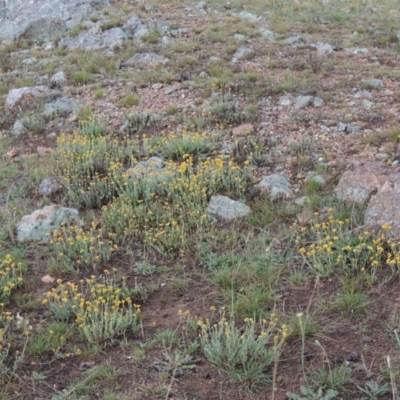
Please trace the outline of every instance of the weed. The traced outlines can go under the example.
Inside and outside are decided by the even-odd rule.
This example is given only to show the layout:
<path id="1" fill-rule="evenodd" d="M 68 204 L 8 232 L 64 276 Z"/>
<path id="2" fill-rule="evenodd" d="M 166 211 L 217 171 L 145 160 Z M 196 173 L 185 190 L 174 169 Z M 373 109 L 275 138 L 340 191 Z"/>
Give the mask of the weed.
<path id="1" fill-rule="evenodd" d="M 206 358 L 209 363 L 228 374 L 235 381 L 242 382 L 251 390 L 255 390 L 261 385 L 269 381 L 267 370 L 274 363 L 279 356 L 282 342 L 286 334 L 284 326 L 281 333 L 277 334 L 275 328 L 275 323 L 272 319 L 272 325 L 265 320 L 259 324 L 251 318 L 246 318 L 244 328 L 237 327 L 234 320 L 227 320 L 223 318 L 217 323 L 213 325 L 208 321 L 206 322 L 199 321 L 202 331 L 200 338 L 200 342 Z"/>
<path id="2" fill-rule="evenodd" d="M 364 314 L 367 308 L 370 303 L 367 296 L 363 293 L 353 289 L 349 289 L 344 291 L 338 295 L 333 305 L 333 308 L 341 312 L 345 315 L 354 318 L 356 318 Z"/>
<path id="3" fill-rule="evenodd" d="M 364 388 L 361 387 L 357 385 L 357 388 L 367 397 L 363 397 L 362 400 L 377 400 L 381 397 L 388 393 L 390 393 L 390 389 L 388 383 L 381 385 L 375 381 L 371 380 L 366 383 L 366 387 Z"/>
<path id="4" fill-rule="evenodd" d="M 140 102 L 140 98 L 137 96 L 133 94 L 126 94 L 118 103 L 119 106 L 122 107 L 129 107 L 138 106 Z"/>
<path id="5" fill-rule="evenodd" d="M 123 150 L 120 146 L 117 140 L 105 136 L 93 137 L 98 131 L 98 126 L 94 125 L 83 125 L 84 132 L 91 134 L 89 135 L 78 133 L 67 135 L 62 134 L 57 140 L 58 145 L 57 150 L 54 154 L 54 163 L 61 181 L 67 189 L 68 196 L 71 202 L 79 206 L 94 207 L 100 207 L 111 200 L 116 195 L 116 186 L 121 180 L 123 169 L 122 161 L 124 156 Z"/>
<path id="6" fill-rule="evenodd" d="M 55 253 L 62 269 L 66 271 L 72 271 L 87 267 L 95 269 L 100 265 L 110 259 L 111 255 L 118 247 L 111 239 L 110 235 L 106 235 L 101 231 L 93 228 L 89 230 L 85 231 L 79 226 L 72 226 L 68 228 L 64 227 L 58 230 L 54 230 L 51 235 L 50 244 L 54 253 Z"/>
<path id="7" fill-rule="evenodd" d="M 148 124 L 151 117 L 150 114 L 146 113 L 133 113 L 135 114 L 126 115 L 125 117 L 125 121 L 123 126 L 123 130 L 126 134 L 131 135 L 136 135 L 140 133 L 147 125 Z"/>
<path id="8" fill-rule="evenodd" d="M 301 395 L 294 393 L 290 392 L 286 392 L 287 398 L 294 400 L 330 400 L 335 399 L 338 394 L 337 390 L 329 389 L 325 392 L 320 386 L 316 392 L 310 388 L 301 385 L 300 389 Z"/>
<path id="9" fill-rule="evenodd" d="M 15 257 L 15 255 L 9 253 L 5 254 L 0 254 L 0 304 L 3 304 L 7 302 L 13 292 L 21 285 L 23 281 L 22 274 L 25 268 L 24 264 Z"/>
<path id="10" fill-rule="evenodd" d="M 85 338 L 90 343 L 96 344 L 107 340 L 112 341 L 117 337 L 128 331 L 136 331 L 140 325 L 141 311 L 139 305 L 132 303 L 132 290 L 127 287 L 125 280 L 119 286 L 112 278 L 108 278 L 106 273 L 106 277 L 93 277 L 81 281 L 79 285 L 70 282 L 64 283 L 60 280 L 57 281 L 58 286 L 47 293 L 47 295 L 43 302 L 48 305 L 53 316 L 57 320 L 67 322 L 74 319 L 76 325 Z M 86 292 L 89 297 L 85 298 Z"/>

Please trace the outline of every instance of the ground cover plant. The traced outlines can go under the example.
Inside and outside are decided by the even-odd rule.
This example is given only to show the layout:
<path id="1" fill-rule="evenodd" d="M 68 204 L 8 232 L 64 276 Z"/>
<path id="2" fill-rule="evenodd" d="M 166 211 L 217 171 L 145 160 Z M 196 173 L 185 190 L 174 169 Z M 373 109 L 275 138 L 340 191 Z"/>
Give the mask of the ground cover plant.
<path id="1" fill-rule="evenodd" d="M 141 4 L 116 1 L 89 18 L 103 32 L 120 27 L 134 14 L 151 23 L 141 38 L 131 38 L 106 50 L 69 50 L 57 45 L 51 55 L 41 42 L 0 43 L 0 399 L 169 399 L 231 400 L 254 399 L 397 399 L 400 382 L 400 321 L 399 316 L 400 242 L 395 227 L 388 223 L 373 227 L 363 224 L 367 201 L 358 205 L 338 200 L 335 189 L 345 168 L 352 160 L 374 160 L 395 172 L 400 159 L 398 107 L 400 14 L 395 0 L 299 1 L 295 0 L 178 2 L 157 0 Z M 16 227 L 22 216 L 53 203 L 78 210 L 80 222 L 53 227 L 42 242 L 19 242 Z M 35 86 L 39 81 L 61 90 L 63 96 L 76 100 L 78 109 L 70 115 L 44 115 L 45 101 L 30 98 L 11 108 L 3 106 L 10 88 Z M 250 206 L 250 213 L 239 218 L 220 218 L 209 212 L 210 200 L 216 196 L 225 196 Z M 290 196 L 279 197 L 256 186 L 265 176 L 283 175 L 291 182 Z M 168 61 L 130 65 L 126 61 L 135 54 L 168 57 Z M 57 190 L 49 194 L 38 185 L 49 176 L 57 182 Z M 65 66 L 65 80 L 60 88 L 49 76 Z M 73 39 L 92 30 L 89 25 L 79 24 L 69 34 Z M 18 118 L 23 126 L 19 135 L 14 124 Z"/>

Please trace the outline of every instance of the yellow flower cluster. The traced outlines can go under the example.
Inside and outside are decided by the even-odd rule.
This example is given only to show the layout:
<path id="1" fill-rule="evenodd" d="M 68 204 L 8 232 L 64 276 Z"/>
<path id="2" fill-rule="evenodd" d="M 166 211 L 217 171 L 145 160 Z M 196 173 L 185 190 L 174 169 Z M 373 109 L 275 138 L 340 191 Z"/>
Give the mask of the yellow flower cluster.
<path id="1" fill-rule="evenodd" d="M 134 329 L 141 315 L 141 306 L 132 302 L 131 293 L 124 280 L 121 285 L 117 285 L 111 278 L 98 277 L 92 276 L 93 277 L 80 281 L 79 285 L 72 282 L 63 283 L 60 279 L 57 282 L 57 286 L 47 293 L 43 303 L 48 304 L 54 318 L 58 320 L 68 321 L 73 319 L 79 328 L 84 334 L 89 341 L 98 341 L 112 338 L 117 335 L 124 333 L 129 328 Z"/>
<path id="2" fill-rule="evenodd" d="M 381 233 L 377 234 L 373 232 L 366 231 L 359 233 L 355 233 L 351 227 L 349 218 L 342 220 L 334 218 L 331 208 L 330 213 L 326 221 L 312 224 L 309 228 L 304 227 L 300 229 L 300 234 L 295 241 L 299 246 L 298 252 L 304 257 L 305 262 L 309 264 L 317 273 L 323 276 L 329 276 L 334 270 L 338 268 L 342 271 L 357 271 L 364 272 L 368 271 L 374 275 L 377 268 L 386 264 L 392 268 L 397 270 L 400 265 L 400 242 L 387 237 L 386 232 L 391 231 L 391 226 L 383 223 Z M 313 242 L 304 246 L 303 242 Z"/>
<path id="3" fill-rule="evenodd" d="M 172 252 L 178 249 L 183 251 L 190 246 L 192 234 L 199 229 L 203 229 L 208 221 L 205 211 L 209 197 L 213 194 L 220 191 L 231 191 L 242 192 L 250 173 L 250 167 L 242 170 L 233 161 L 222 156 L 210 157 L 196 162 L 192 155 L 184 153 L 181 162 L 167 161 L 164 169 L 152 173 L 147 176 L 144 185 L 140 181 L 127 183 L 123 192 L 118 199 L 103 207 L 103 219 L 105 226 L 119 237 L 127 240 L 138 239 L 148 246 L 162 252 Z"/>
<path id="4" fill-rule="evenodd" d="M 4 311 L 4 303 L 0 303 L 0 356 L 0 360 L 1 360 L 3 351 L 7 351 L 11 344 L 10 341 L 10 326 L 14 319 L 13 315 L 8 311 Z M 8 355 L 5 352 L 4 356 Z"/>
<path id="5" fill-rule="evenodd" d="M 0 301 L 4 301 L 8 299 L 12 291 L 20 285 L 23 281 L 22 277 L 23 265 L 21 262 L 17 262 L 11 254 L 6 254 L 0 258 Z"/>
<path id="6" fill-rule="evenodd" d="M 124 150 L 117 140 L 104 136 L 93 137 L 81 134 L 79 132 L 71 135 L 61 135 L 57 141 L 57 150 L 54 155 L 56 168 L 60 177 L 68 191 L 69 198 L 79 206 L 94 207 L 99 207 L 110 200 L 115 196 L 117 183 L 121 181 L 123 170 L 123 166 L 122 161 L 124 157 Z"/>
<path id="7" fill-rule="evenodd" d="M 58 230 L 52 232 L 50 243 L 53 247 L 60 261 L 64 263 L 68 268 L 85 266 L 94 268 L 98 267 L 101 263 L 109 260 L 112 252 L 118 250 L 118 246 L 112 241 L 113 234 L 109 234 L 107 239 L 104 238 L 104 234 L 101 230 L 97 230 L 94 225 L 87 231 L 78 226 L 72 226 L 70 227 L 62 227 Z"/>
<path id="8" fill-rule="evenodd" d="M 178 133 L 174 132 L 165 133 L 164 135 L 153 138 L 148 138 L 144 135 L 143 142 L 143 147 L 148 154 L 156 154 L 161 155 L 168 159 L 181 161 L 185 159 L 185 156 L 190 155 L 196 157 L 202 154 L 207 154 L 213 151 L 215 148 L 218 135 L 214 133 L 198 132 L 193 132 L 184 130 L 184 131 Z"/>

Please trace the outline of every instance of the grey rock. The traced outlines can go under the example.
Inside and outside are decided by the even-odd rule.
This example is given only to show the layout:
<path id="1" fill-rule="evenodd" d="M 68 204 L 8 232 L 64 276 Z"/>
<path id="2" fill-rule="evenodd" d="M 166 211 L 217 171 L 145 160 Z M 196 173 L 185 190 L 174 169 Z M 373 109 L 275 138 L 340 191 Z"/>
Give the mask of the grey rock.
<path id="1" fill-rule="evenodd" d="M 66 98 L 59 98 L 52 102 L 45 105 L 45 109 L 43 113 L 44 116 L 49 117 L 58 116 L 65 117 L 72 113 L 77 112 L 79 108 L 77 104 L 73 100 Z"/>
<path id="2" fill-rule="evenodd" d="M 183 28 L 171 29 L 170 31 L 170 35 L 176 38 L 182 37 L 186 36 L 189 32 L 189 29 L 187 28 L 181 27 Z"/>
<path id="3" fill-rule="evenodd" d="M 318 42 L 312 47 L 315 47 L 317 51 L 317 54 L 322 57 L 333 52 L 334 51 L 334 47 L 331 45 L 327 43 Z"/>
<path id="4" fill-rule="evenodd" d="M 51 86 L 52 87 L 62 87 L 67 81 L 66 77 L 63 71 L 59 71 L 52 76 L 50 80 Z"/>
<path id="5" fill-rule="evenodd" d="M 233 36 L 235 40 L 239 42 L 244 40 L 245 38 L 245 36 L 241 34 L 234 34 L 234 36 Z"/>
<path id="6" fill-rule="evenodd" d="M 277 174 L 271 174 L 273 175 L 266 176 L 256 185 L 262 190 L 269 191 L 269 196 L 271 200 L 275 200 L 283 197 L 288 198 L 293 196 L 290 183 L 283 175 Z"/>
<path id="7" fill-rule="evenodd" d="M 350 164 L 342 175 L 337 186 L 334 191 L 337 198 L 341 200 L 353 203 L 362 204 L 366 203 L 373 193 L 377 191 L 386 181 L 391 171 L 377 162 L 364 161 L 362 162 L 354 162 Z M 371 212 L 370 220 L 373 221 L 373 209 Z"/>
<path id="8" fill-rule="evenodd" d="M 365 343 L 369 343 L 373 341 L 373 338 L 369 336 L 364 336 L 362 339 L 363 342 Z M 363 369 L 365 369 L 364 365 L 362 364 L 363 365 Z"/>
<path id="9" fill-rule="evenodd" d="M 364 79 L 366 80 L 362 80 L 362 83 L 367 86 L 371 88 L 378 89 L 384 88 L 383 87 L 384 85 L 382 80 L 378 79 Z"/>
<path id="10" fill-rule="evenodd" d="M 368 100 L 362 100 L 362 104 L 364 108 L 369 109 L 373 106 L 374 106 L 375 103 Z"/>
<path id="11" fill-rule="evenodd" d="M 319 185 L 321 187 L 325 187 L 326 185 L 326 181 L 324 177 L 315 173 L 316 172 L 311 171 L 309 173 L 308 171 L 306 178 L 306 182 L 312 181 Z"/>
<path id="12" fill-rule="evenodd" d="M 242 46 L 237 49 L 238 50 L 234 53 L 233 57 L 237 59 L 238 60 L 246 60 L 251 58 L 255 55 L 255 51 L 249 48 Z"/>
<path id="13" fill-rule="evenodd" d="M 352 49 L 346 49 L 347 51 L 352 53 L 355 54 L 364 54 L 369 52 L 369 49 L 367 48 L 354 48 Z"/>
<path id="14" fill-rule="evenodd" d="M 59 97 L 63 94 L 59 91 L 54 89 L 51 89 L 45 86 L 37 86 L 35 87 L 24 87 L 16 89 L 11 89 L 9 92 L 5 102 L 6 107 L 12 107 L 18 105 L 23 99 L 28 98 L 36 98 L 45 100 L 49 101 Z"/>
<path id="15" fill-rule="evenodd" d="M 357 99 L 358 98 L 366 97 L 369 98 L 373 98 L 373 96 L 371 92 L 367 90 L 361 90 L 356 92 L 353 97 Z"/>
<path id="16" fill-rule="evenodd" d="M 145 178 L 146 180 L 151 175 L 158 174 L 161 172 L 164 166 L 164 160 L 159 157 L 150 157 L 148 160 L 142 161 L 136 164 L 136 166 L 127 170 L 125 174 L 129 181 L 134 181 Z"/>
<path id="17" fill-rule="evenodd" d="M 128 60 L 122 64 L 125 67 L 130 67 L 139 64 L 147 64 L 145 65 L 154 64 L 160 64 L 164 65 L 168 63 L 169 59 L 161 55 L 154 53 L 137 53 Z"/>
<path id="18" fill-rule="evenodd" d="M 174 40 L 167 36 L 163 36 L 161 40 L 161 43 L 164 45 L 170 45 L 174 43 Z"/>
<path id="19" fill-rule="evenodd" d="M 318 97 L 314 97 L 312 101 L 312 105 L 316 108 L 322 107 L 326 104 L 325 103 L 323 99 Z"/>
<path id="20" fill-rule="evenodd" d="M 274 32 L 267 29 L 263 29 L 259 32 L 261 33 L 261 37 L 270 41 L 274 40 L 274 36 L 275 36 Z"/>
<path id="21" fill-rule="evenodd" d="M 371 371 L 367 371 L 366 375 L 366 379 L 369 380 L 373 378 L 375 374 Z"/>
<path id="22" fill-rule="evenodd" d="M 123 25 L 122 28 L 125 33 L 130 37 L 133 37 L 138 28 L 143 25 L 140 19 L 137 15 L 134 15 L 128 19 Z"/>
<path id="23" fill-rule="evenodd" d="M 171 34 L 169 25 L 164 21 L 160 20 L 156 20 L 153 24 L 150 24 L 150 28 L 152 28 L 158 31 L 161 36 L 167 36 Z"/>
<path id="24" fill-rule="evenodd" d="M 230 142 L 223 142 L 222 146 L 221 147 L 220 154 L 228 154 L 228 155 L 233 153 L 235 148 L 235 147 L 234 143 Z"/>
<path id="25" fill-rule="evenodd" d="M 243 203 L 238 201 L 233 200 L 228 197 L 220 195 L 211 197 L 209 204 L 206 210 L 207 214 L 218 219 L 226 220 L 227 221 L 231 221 L 235 219 L 244 217 L 250 213 L 251 211 L 250 207 Z"/>
<path id="26" fill-rule="evenodd" d="M 347 124 L 345 130 L 345 132 L 351 133 L 355 134 L 360 132 L 361 131 L 361 127 L 357 125 L 349 124 Z"/>
<path id="27" fill-rule="evenodd" d="M 289 44 L 293 44 L 300 41 L 301 40 L 301 36 L 299 35 L 293 35 L 295 36 L 291 36 L 283 40 L 283 42 Z"/>
<path id="28" fill-rule="evenodd" d="M 62 186 L 56 177 L 49 177 L 45 179 L 39 184 L 38 191 L 41 195 L 48 196 L 52 195 L 58 192 L 62 189 Z"/>
<path id="29" fill-rule="evenodd" d="M 299 198 L 294 201 L 295 204 L 301 206 L 305 206 L 307 203 L 309 199 L 307 196 L 302 196 L 304 197 Z"/>
<path id="30" fill-rule="evenodd" d="M 88 32 L 84 32 L 80 33 L 77 37 L 73 38 L 69 37 L 64 38 L 59 41 L 58 46 L 62 48 L 67 48 L 70 50 L 80 49 L 89 50 L 95 50 L 112 49 L 116 47 L 121 47 L 128 38 L 127 34 L 120 28 L 112 28 L 101 33 Z"/>
<path id="31" fill-rule="evenodd" d="M 400 201 L 400 168 L 398 165 L 388 177 L 386 181 L 378 189 L 376 195 L 372 196 L 366 209 L 364 221 L 367 226 L 374 228 L 380 228 L 382 224 L 389 224 L 392 228 L 390 233 L 397 236 L 400 235 L 400 209 L 398 205 Z"/>
<path id="32" fill-rule="evenodd" d="M 195 8 L 198 9 L 202 10 L 206 10 L 208 7 L 207 3 L 204 1 L 200 1 L 200 2 L 196 4 Z"/>
<path id="33" fill-rule="evenodd" d="M 17 136 L 27 131 L 27 126 L 29 123 L 29 118 L 23 118 L 16 121 L 15 122 L 12 129 L 12 135 Z"/>
<path id="34" fill-rule="evenodd" d="M 96 6 L 109 6 L 108 0 L 32 0 L 28 2 L 24 0 L 0 1 L 0 39 L 5 43 L 10 43 L 18 39 L 46 40 L 50 40 L 57 37 L 82 22 L 95 12 Z"/>
<path id="35" fill-rule="evenodd" d="M 71 208 L 62 207 L 54 204 L 35 211 L 29 215 L 25 215 L 17 225 L 16 227 L 17 233 L 17 240 L 20 242 L 36 241 L 46 243 L 49 241 L 49 236 L 52 231 L 60 228 L 62 224 L 68 225 L 78 225 L 82 227 L 83 223 L 79 216 L 78 210 Z"/>
<path id="36" fill-rule="evenodd" d="M 219 57 L 214 56 L 210 56 L 209 59 L 210 62 L 212 63 L 221 61 L 221 58 Z"/>
<path id="37" fill-rule="evenodd" d="M 313 97 L 311 96 L 298 96 L 295 100 L 295 102 L 294 107 L 298 109 L 304 108 L 310 105 L 313 101 Z"/>
<path id="38" fill-rule="evenodd" d="M 258 21 L 262 20 L 262 17 L 251 13 L 246 11 L 243 11 L 238 14 L 238 15 L 243 18 L 247 19 L 251 21 Z"/>
<path id="39" fill-rule="evenodd" d="M 209 77 L 208 73 L 204 71 L 202 71 L 199 73 L 199 77 L 205 79 Z"/>
<path id="40" fill-rule="evenodd" d="M 294 101 L 294 97 L 291 95 L 285 95 L 281 97 L 279 101 L 279 105 L 284 106 L 290 106 Z"/>
<path id="41" fill-rule="evenodd" d="M 144 36 L 149 34 L 150 32 L 150 28 L 143 23 L 137 15 L 133 15 L 132 17 L 128 19 L 122 27 L 123 31 L 128 35 L 128 37 L 136 39 L 140 39 Z"/>

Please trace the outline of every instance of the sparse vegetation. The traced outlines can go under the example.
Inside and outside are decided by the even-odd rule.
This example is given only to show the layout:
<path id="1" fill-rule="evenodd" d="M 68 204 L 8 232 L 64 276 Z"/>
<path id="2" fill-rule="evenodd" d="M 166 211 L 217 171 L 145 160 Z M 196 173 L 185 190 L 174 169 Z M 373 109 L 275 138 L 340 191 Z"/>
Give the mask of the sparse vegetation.
<path id="1" fill-rule="evenodd" d="M 397 2 L 272 0 L 247 2 L 210 0 L 202 7 L 175 1 L 139 4 L 117 0 L 68 32 L 73 39 L 98 22 L 103 32 L 120 26 L 135 13 L 149 31 L 138 40 L 131 36 L 113 49 L 67 51 L 56 38 L 54 50 L 48 51 L 46 43 L 25 38 L 10 44 L 0 43 L 0 99 L 3 105 L 10 89 L 50 84 L 52 74 L 63 69 L 69 84 L 57 89 L 80 105 L 76 115 L 46 117 L 43 113 L 46 100 L 29 97 L 10 107 L 0 107 L 0 399 L 14 398 L 136 400 L 198 397 L 202 400 L 292 399 L 296 400 L 369 399 L 397 399 L 400 379 L 400 322 L 398 308 L 400 245 L 396 229 L 387 222 L 372 228 L 364 225 L 365 207 L 342 203 L 333 192 L 341 174 L 352 158 L 378 163 L 394 177 L 400 160 L 397 81 L 399 42 Z M 19 243 L 15 227 L 23 216 L 52 203 L 78 209 L 82 223 L 54 227 L 43 242 Z M 209 211 L 210 199 L 218 194 L 250 206 L 249 215 L 233 220 L 219 219 Z M 266 175 L 284 175 L 291 183 L 287 197 L 256 186 Z M 137 52 L 164 54 L 170 62 L 130 66 L 124 63 Z M 46 196 L 38 187 L 46 177 L 55 177 L 63 188 Z M 296 108 L 297 97 L 306 95 L 323 98 L 325 105 Z M 231 60 L 241 46 L 252 50 L 249 59 Z M 43 145 L 55 149 L 51 155 L 39 157 Z M 12 134 L 16 120 L 25 128 L 19 135 Z M 167 16 L 168 31 L 161 26 L 158 14 Z M 382 79 L 383 87 L 378 89 L 371 78 Z M 333 47 L 323 55 L 321 44 Z"/>

